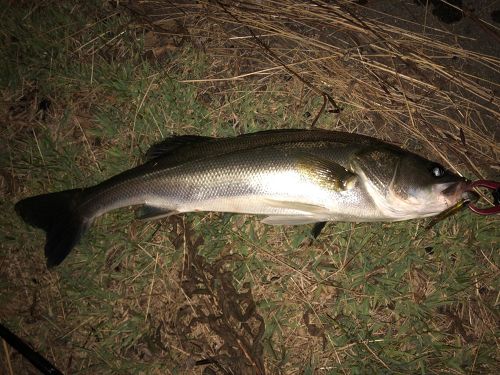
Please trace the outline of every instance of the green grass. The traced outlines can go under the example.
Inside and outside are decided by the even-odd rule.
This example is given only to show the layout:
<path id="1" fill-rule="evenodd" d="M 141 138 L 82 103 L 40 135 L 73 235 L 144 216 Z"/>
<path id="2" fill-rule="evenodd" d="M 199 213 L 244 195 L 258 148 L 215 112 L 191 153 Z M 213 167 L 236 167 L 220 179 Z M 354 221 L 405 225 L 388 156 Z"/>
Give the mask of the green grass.
<path id="1" fill-rule="evenodd" d="M 268 373 L 405 373 L 493 373 L 498 367 L 498 220 L 461 213 L 425 232 L 422 221 L 387 224 L 330 224 L 318 240 L 308 247 L 301 244 L 308 238 L 310 227 L 270 227 L 260 224 L 257 217 L 220 214 L 188 214 L 174 220 L 146 223 L 134 221 L 132 212 L 123 209 L 100 218 L 82 242 L 63 264 L 50 272 L 45 268 L 42 233 L 23 224 L 12 208 L 21 197 L 96 183 L 138 163 L 150 144 L 173 133 L 225 136 L 265 129 L 306 126 L 305 112 L 316 114 L 321 104 L 317 99 L 300 97 L 300 83 L 276 78 L 264 85 L 251 80 L 218 86 L 180 82 L 203 78 L 209 73 L 210 56 L 184 45 L 159 62 L 147 59 L 143 53 L 143 32 L 124 11 L 96 2 L 84 6 L 78 2 L 8 5 L 2 14 L 1 88 L 2 112 L 0 163 L 1 180 L 0 219 L 0 320 L 66 373 L 202 373 L 205 365 L 194 366 L 196 361 L 220 355 L 220 366 L 237 374 L 245 369 L 234 364 L 239 361 L 254 369 L 260 359 Z M 9 357 L 16 374 L 30 371 L 30 365 L 12 351 L 2 351 L 2 358 Z M 246 321 L 238 320 L 231 303 L 245 310 L 253 300 L 257 311 Z M 251 356 L 233 342 L 235 336 L 254 344 Z M 43 98 L 52 102 L 46 116 L 36 109 Z M 186 254 L 201 254 L 194 264 L 186 263 Z M 259 315 L 265 324 L 262 336 L 257 335 Z M 194 284 L 199 292 L 190 294 L 185 282 Z M 328 114 L 317 125 L 330 128 Z M 205 315 L 217 319 L 193 320 Z M 245 293 L 249 286 L 252 292 L 250 300 Z M 10 373 L 5 361 L 1 371 Z"/>

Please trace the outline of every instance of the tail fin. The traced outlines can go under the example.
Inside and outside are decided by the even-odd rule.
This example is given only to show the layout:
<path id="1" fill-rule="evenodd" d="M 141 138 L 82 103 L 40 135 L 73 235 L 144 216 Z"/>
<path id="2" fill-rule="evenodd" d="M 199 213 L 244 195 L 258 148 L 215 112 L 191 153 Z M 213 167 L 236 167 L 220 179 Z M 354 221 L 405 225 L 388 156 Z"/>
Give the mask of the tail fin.
<path id="1" fill-rule="evenodd" d="M 46 233 L 45 255 L 47 260 L 47 264 L 48 268 L 58 265 L 64 260 L 71 250 L 80 240 L 83 235 L 91 224 L 90 220 L 82 215 L 76 208 L 83 189 L 74 189 L 53 193 L 40 195 L 24 199 L 18 202 L 15 206 L 17 212 L 25 222 L 35 227 L 43 229 Z"/>

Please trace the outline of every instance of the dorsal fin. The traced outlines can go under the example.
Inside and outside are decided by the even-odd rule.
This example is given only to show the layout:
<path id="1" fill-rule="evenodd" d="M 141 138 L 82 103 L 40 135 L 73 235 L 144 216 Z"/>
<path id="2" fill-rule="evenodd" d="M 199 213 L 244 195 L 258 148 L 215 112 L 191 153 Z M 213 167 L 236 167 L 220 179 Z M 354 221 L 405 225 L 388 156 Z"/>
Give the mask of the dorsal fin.
<path id="1" fill-rule="evenodd" d="M 148 161 L 171 153 L 181 147 L 203 143 L 212 140 L 228 140 L 242 138 L 252 138 L 268 134 L 275 136 L 280 134 L 299 133 L 302 129 L 284 129 L 282 130 L 266 130 L 253 133 L 243 134 L 234 137 L 220 138 L 205 136 L 193 135 L 174 135 L 150 146 L 145 156 L 145 160 Z M 243 149 L 248 148 L 243 145 Z M 277 139 L 281 140 L 283 138 L 280 137 Z"/>
<path id="2" fill-rule="evenodd" d="M 151 146 L 146 153 L 145 158 L 148 161 L 173 152 L 177 149 L 184 146 L 189 145 L 202 143 L 210 140 L 215 139 L 213 137 L 193 135 L 182 135 L 178 136 L 173 136 L 165 139 Z"/>
<path id="3" fill-rule="evenodd" d="M 235 137 L 216 138 L 190 135 L 170 137 L 152 146 L 147 154 L 147 158 L 140 169 L 141 173 L 154 169 L 175 167 L 182 164 L 219 156 L 231 153 L 246 151 L 274 146 L 292 149 L 294 144 L 304 144 L 311 148 L 315 148 L 320 144 L 338 145 L 342 147 L 349 145 L 388 145 L 373 138 L 347 133 L 318 129 L 312 130 L 290 129 L 263 131 L 255 133 L 249 133 Z M 132 173 L 137 173 L 137 169 Z"/>

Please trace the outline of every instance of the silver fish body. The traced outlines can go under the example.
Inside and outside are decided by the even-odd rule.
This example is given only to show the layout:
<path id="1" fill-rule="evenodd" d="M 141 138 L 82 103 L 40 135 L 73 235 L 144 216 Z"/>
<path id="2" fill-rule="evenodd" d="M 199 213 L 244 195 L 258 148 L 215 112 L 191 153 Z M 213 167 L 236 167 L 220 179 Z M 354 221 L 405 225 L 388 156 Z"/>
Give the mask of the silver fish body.
<path id="1" fill-rule="evenodd" d="M 459 200 L 466 186 L 466 180 L 446 171 L 439 165 L 394 146 L 366 136 L 321 130 L 278 130 L 255 133 L 232 138 L 210 138 L 191 136 L 174 137 L 152 147 L 148 154 L 151 159 L 144 164 L 113 177 L 96 186 L 28 198 L 19 202 L 15 207 L 25 221 L 47 231 L 46 253 L 49 266 L 60 263 L 96 217 L 117 208 L 129 206 L 141 206 L 138 217 L 143 218 L 156 218 L 176 213 L 199 211 L 215 211 L 267 215 L 263 222 L 271 224 L 300 224 L 333 220 L 340 221 L 395 221 L 436 215 Z M 72 229 L 64 228 L 66 234 L 62 236 L 63 224 L 51 214 L 41 212 L 55 206 L 60 215 L 66 218 Z"/>

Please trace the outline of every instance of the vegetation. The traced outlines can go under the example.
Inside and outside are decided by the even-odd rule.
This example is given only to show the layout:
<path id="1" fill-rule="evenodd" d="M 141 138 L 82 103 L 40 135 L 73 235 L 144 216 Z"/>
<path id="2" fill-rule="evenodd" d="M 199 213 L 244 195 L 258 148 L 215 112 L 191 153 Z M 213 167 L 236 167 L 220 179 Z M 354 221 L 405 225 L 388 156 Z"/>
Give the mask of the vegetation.
<path id="1" fill-rule="evenodd" d="M 237 2 L 150 2 L 132 8 L 118 2 L 38 1 L 6 2 L 1 12 L 0 91 L 2 96 L 0 138 L 0 320 L 65 373 L 199 374 L 494 373 L 499 365 L 499 286 L 498 217 L 477 217 L 466 210 L 425 230 L 425 220 L 388 224 L 330 223 L 316 242 L 309 239 L 310 226 L 272 227 L 261 224 L 256 216 L 209 213 L 190 214 L 154 222 L 135 222 L 132 210 L 123 210 L 101 217 L 75 251 L 59 267 L 47 271 L 43 252 L 44 234 L 23 224 L 12 208 L 16 201 L 26 196 L 93 184 L 140 163 L 149 144 L 175 133 L 228 136 L 259 130 L 311 126 L 324 102 L 328 104 L 313 126 L 366 133 L 412 149 L 472 178 L 498 176 L 498 145 L 493 134 L 499 118 L 498 98 L 490 94 L 499 84 L 487 78 L 498 73 L 499 59 L 448 45 L 436 29 L 431 36 L 382 23 L 373 17 L 357 13 L 356 5 L 348 2 L 310 4 L 288 0 Z M 3 374 L 35 373 L 31 365 L 14 351 L 3 344 L 0 365 Z M 465 70 L 466 62 L 482 65 L 481 77 Z"/>

